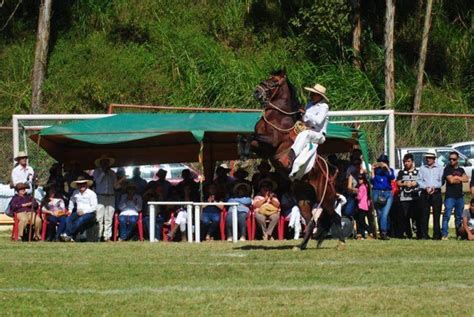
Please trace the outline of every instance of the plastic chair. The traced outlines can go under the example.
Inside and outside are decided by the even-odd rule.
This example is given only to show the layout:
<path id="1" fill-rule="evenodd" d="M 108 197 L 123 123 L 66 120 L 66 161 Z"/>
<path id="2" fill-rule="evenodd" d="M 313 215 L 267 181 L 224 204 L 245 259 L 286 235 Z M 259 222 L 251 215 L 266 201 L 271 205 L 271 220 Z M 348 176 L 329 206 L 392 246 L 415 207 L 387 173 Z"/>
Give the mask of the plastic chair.
<path id="1" fill-rule="evenodd" d="M 45 241 L 47 232 L 47 228 L 49 224 L 48 218 L 48 214 L 44 213 L 45 212 L 40 211 L 42 219 L 42 227 L 41 240 L 44 241 Z M 69 211 L 66 210 L 67 215 L 65 216 L 69 216 L 70 215 Z M 56 223 L 55 225 L 57 225 Z"/>
<path id="2" fill-rule="evenodd" d="M 255 238 L 255 233 L 256 229 L 255 222 L 255 215 L 251 206 L 246 219 L 247 232 L 247 236 L 248 240 L 254 240 Z M 221 213 L 220 225 L 219 223 L 220 228 L 221 240 L 226 240 L 226 220 L 228 212 L 225 208 Z"/>
<path id="3" fill-rule="evenodd" d="M 115 212 L 114 216 L 113 231 L 113 241 L 117 241 L 118 240 L 119 226 L 119 212 Z M 143 219 L 142 212 L 140 211 L 138 216 L 137 225 L 139 239 L 140 241 L 144 241 L 143 227 Z"/>
<path id="4" fill-rule="evenodd" d="M 14 213 L 13 217 L 14 221 L 12 229 L 11 238 L 11 240 L 16 241 L 18 240 L 19 234 L 18 230 L 19 224 L 19 220 L 16 213 Z M 36 215 L 37 217 L 41 217 L 41 212 L 39 206 L 38 209 L 36 211 Z M 28 225 L 31 227 L 34 225 L 32 224 L 27 223 L 27 227 Z M 29 229 L 32 230 L 32 228 Z"/>

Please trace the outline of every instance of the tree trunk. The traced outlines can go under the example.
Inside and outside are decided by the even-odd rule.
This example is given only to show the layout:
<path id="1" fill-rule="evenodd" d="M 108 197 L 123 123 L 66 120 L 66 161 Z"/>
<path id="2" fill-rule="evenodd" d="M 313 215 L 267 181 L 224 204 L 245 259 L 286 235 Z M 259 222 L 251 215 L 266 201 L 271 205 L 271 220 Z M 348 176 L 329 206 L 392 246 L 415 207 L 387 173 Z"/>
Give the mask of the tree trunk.
<path id="1" fill-rule="evenodd" d="M 47 68 L 48 49 L 50 32 L 50 22 L 52 10 L 52 0 L 41 0 L 39 12 L 37 35 L 35 53 L 32 83 L 32 102 L 30 112 L 33 113 L 40 113 L 42 106 L 42 87 Z"/>
<path id="2" fill-rule="evenodd" d="M 415 94 L 413 112 L 419 112 L 421 107 L 421 101 L 423 89 L 423 84 L 424 70 L 427 52 L 428 39 L 429 35 L 429 31 L 431 26 L 432 6 L 432 0 L 427 0 L 423 31 L 420 52 L 418 63 L 417 78 L 417 82 L 415 90 Z M 417 116 L 413 116 L 411 125 L 412 131 L 415 131 L 417 127 Z"/>
<path id="3" fill-rule="evenodd" d="M 353 53 L 354 55 L 353 64 L 356 68 L 360 69 L 361 67 L 361 60 L 360 56 L 361 48 L 361 17 L 360 4 L 360 0 L 353 0 L 353 4 L 354 22 L 352 36 L 352 47 L 354 52 Z"/>
<path id="4" fill-rule="evenodd" d="M 385 28 L 384 36 L 385 56 L 385 106 L 388 108 L 393 108 L 393 105 L 395 97 L 394 64 L 394 54 L 393 50 L 394 44 L 394 28 L 395 6 L 395 0 L 386 0 Z"/>

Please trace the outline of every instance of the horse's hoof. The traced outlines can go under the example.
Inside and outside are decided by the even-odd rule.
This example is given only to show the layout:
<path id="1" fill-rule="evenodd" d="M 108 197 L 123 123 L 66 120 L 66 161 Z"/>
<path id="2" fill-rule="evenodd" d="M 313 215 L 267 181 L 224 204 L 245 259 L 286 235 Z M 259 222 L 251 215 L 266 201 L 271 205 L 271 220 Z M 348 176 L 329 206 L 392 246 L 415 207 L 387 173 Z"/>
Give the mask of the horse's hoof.
<path id="1" fill-rule="evenodd" d="M 347 250 L 346 249 L 346 244 L 342 242 L 339 242 L 337 246 L 336 245 L 336 250 L 341 251 Z"/>

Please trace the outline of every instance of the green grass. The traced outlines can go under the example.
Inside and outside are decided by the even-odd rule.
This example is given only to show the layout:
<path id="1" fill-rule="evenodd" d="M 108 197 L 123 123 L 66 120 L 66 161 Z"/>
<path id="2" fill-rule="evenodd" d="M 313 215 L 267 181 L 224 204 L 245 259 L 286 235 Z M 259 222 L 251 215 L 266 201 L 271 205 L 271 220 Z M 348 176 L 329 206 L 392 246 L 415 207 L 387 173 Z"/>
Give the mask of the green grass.
<path id="1" fill-rule="evenodd" d="M 472 306 L 469 300 L 462 300 L 473 288 L 474 271 L 469 267 L 473 262 L 474 243 L 462 241 L 349 241 L 347 251 L 335 251 L 336 241 L 326 241 L 323 249 L 316 250 L 313 242 L 305 253 L 291 250 L 292 242 L 266 242 L 258 241 L 235 244 L 219 242 L 197 244 L 179 243 L 113 243 L 109 244 L 21 243 L 9 242 L 6 234 L 2 234 L 0 245 L 0 310 L 2 315 L 156 315 L 269 315 L 390 315 L 472 315 Z"/>

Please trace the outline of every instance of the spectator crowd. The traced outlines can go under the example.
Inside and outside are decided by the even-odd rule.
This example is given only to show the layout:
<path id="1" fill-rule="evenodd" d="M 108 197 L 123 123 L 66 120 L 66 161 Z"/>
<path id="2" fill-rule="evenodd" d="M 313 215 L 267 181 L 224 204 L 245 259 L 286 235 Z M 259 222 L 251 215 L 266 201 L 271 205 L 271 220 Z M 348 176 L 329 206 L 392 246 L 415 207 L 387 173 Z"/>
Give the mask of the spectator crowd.
<path id="1" fill-rule="evenodd" d="M 231 202 L 237 203 L 238 235 L 242 242 L 250 236 L 249 217 L 254 217 L 257 225 L 257 236 L 264 240 L 274 239 L 281 233 L 292 239 L 300 239 L 305 223 L 300 211 L 302 206 L 314 200 L 314 194 L 304 181 L 290 181 L 273 172 L 270 164 L 263 160 L 251 178 L 245 169 L 239 168 L 231 175 L 231 170 L 225 163 L 217 167 L 214 178 L 201 184 L 196 181 L 192 171 L 188 169 L 182 171 L 182 180 L 174 186 L 167 179 L 167 170 L 159 169 L 154 180 L 148 182 L 142 178 L 139 166 L 133 170 L 133 176 L 127 179 L 123 168 L 113 170 L 114 158 L 103 155 L 95 161 L 96 168 L 91 174 L 84 172 L 79 161 L 69 162 L 67 171 L 63 176 L 63 166 L 56 162 L 50 169 L 50 176 L 44 188 L 46 194 L 40 203 L 33 199 L 32 192 L 37 183 L 33 169 L 28 164 L 26 153 L 20 152 L 15 159 L 17 163 L 12 171 L 11 180 L 16 193 L 9 206 L 9 214 L 14 215 L 17 222 L 18 241 L 25 240 L 24 232 L 28 224 L 33 224 L 32 240 L 75 241 L 89 230 L 95 231 L 94 240 L 107 242 L 114 240 L 114 226 L 118 242 L 149 237 L 149 201 L 189 201 L 210 203 L 202 207 L 201 217 L 200 230 L 203 240 L 210 241 L 217 239 L 232 239 L 232 212 L 226 212 L 222 203 Z M 354 238 L 387 240 L 391 238 L 448 240 L 450 218 L 454 213 L 455 235 L 460 239 L 474 240 L 474 198 L 470 202 L 470 207 L 464 210 L 463 184 L 470 181 L 464 170 L 458 164 L 458 153 L 450 152 L 449 163 L 446 167 L 438 166 L 435 153 L 425 153 L 423 166 L 415 167 L 413 155 L 407 153 L 403 158 L 404 168 L 396 174 L 389 166 L 388 157 L 382 154 L 370 167 L 363 159 L 360 150 L 355 149 L 347 161 L 330 154 L 328 161 L 330 168 L 336 172 L 335 184 L 337 192 L 336 212 L 354 224 Z M 185 241 L 188 217 L 186 206 L 174 206 L 156 205 L 155 240 Z M 471 177 L 470 188 L 474 196 L 474 177 Z M 445 185 L 446 190 L 443 194 L 440 189 Z M 289 228 L 280 228 L 287 223 Z"/>

